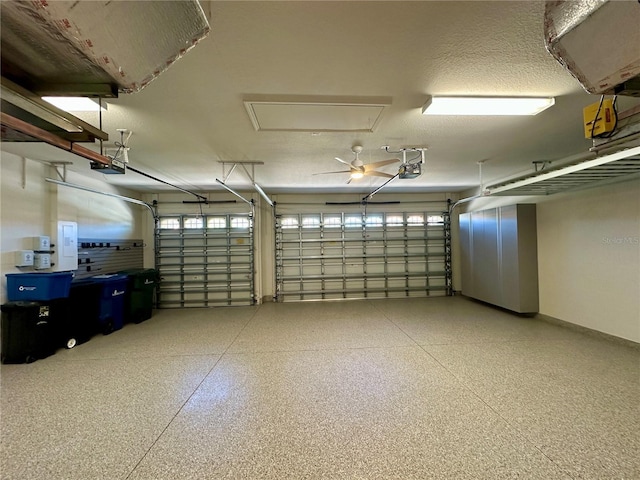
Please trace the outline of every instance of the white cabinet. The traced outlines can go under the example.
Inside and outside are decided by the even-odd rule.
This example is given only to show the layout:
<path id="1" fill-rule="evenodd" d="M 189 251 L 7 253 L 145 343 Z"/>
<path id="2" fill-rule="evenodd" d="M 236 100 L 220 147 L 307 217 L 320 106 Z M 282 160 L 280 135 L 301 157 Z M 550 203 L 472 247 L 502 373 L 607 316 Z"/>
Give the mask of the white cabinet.
<path id="1" fill-rule="evenodd" d="M 462 276 L 462 293 L 467 296 L 520 313 L 534 313 L 538 311 L 537 237 L 536 228 L 536 206 L 532 204 L 519 204 L 497 208 L 461 214 L 460 219 L 461 268 Z"/>

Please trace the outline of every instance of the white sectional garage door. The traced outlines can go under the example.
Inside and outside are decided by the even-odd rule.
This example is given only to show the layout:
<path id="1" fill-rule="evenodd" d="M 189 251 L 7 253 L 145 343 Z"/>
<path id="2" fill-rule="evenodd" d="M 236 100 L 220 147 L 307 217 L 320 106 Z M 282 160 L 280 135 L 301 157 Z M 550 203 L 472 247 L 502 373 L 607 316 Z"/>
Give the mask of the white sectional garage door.
<path id="1" fill-rule="evenodd" d="M 159 308 L 201 307 L 225 305 L 250 305 L 255 303 L 254 280 L 254 233 L 253 218 L 251 214 L 231 213 L 211 215 L 168 215 L 159 217 L 156 230 L 156 264 L 159 270 L 161 279 L 158 292 L 158 304 Z"/>
<path id="2" fill-rule="evenodd" d="M 383 207 L 368 206 L 368 211 L 334 211 L 314 213 L 291 212 L 291 207 L 275 216 L 276 244 L 276 295 L 278 301 L 366 298 L 443 296 L 451 293 L 450 242 L 450 223 L 445 202 L 438 206 L 430 206 L 430 210 L 404 211 L 384 211 Z"/>

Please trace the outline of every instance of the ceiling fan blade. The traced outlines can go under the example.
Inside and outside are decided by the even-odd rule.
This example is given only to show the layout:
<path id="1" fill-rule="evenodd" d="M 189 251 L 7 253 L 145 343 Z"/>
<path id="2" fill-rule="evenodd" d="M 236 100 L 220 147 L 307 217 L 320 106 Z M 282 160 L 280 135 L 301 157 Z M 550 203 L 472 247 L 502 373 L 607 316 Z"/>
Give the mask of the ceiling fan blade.
<path id="1" fill-rule="evenodd" d="M 346 184 L 350 184 L 353 179 L 351 177 L 347 180 Z"/>
<path id="2" fill-rule="evenodd" d="M 376 176 L 388 178 L 392 178 L 395 176 L 384 172 L 381 172 L 373 170 L 369 170 L 369 171 L 364 172 L 364 175 L 369 176 Z"/>
<path id="3" fill-rule="evenodd" d="M 335 157 L 336 160 L 350 167 L 352 167 L 351 163 L 347 162 L 343 160 L 338 157 Z"/>
<path id="4" fill-rule="evenodd" d="M 400 159 L 388 159 L 390 160 L 386 160 L 375 162 L 365 165 L 365 170 L 375 169 L 375 168 L 395 163 L 400 162 Z"/>
<path id="5" fill-rule="evenodd" d="M 351 173 L 351 171 L 333 171 L 331 172 L 324 172 L 314 173 L 311 175 L 318 175 L 329 174 L 346 173 Z"/>

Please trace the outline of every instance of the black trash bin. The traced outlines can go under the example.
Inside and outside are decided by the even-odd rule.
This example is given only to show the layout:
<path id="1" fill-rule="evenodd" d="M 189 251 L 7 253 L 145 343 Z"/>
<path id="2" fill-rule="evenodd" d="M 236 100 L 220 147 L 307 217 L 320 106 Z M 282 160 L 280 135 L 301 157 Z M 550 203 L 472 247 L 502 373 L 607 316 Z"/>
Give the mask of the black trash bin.
<path id="1" fill-rule="evenodd" d="M 2 363 L 30 363 L 39 359 L 45 358 L 55 353 L 57 347 L 51 320 L 51 306 L 44 302 L 26 301 L 16 301 L 3 304 L 0 308 L 1 312 L 1 330 L 2 340 L 0 356 Z"/>
<path id="2" fill-rule="evenodd" d="M 125 300 L 125 321 L 130 322 L 139 323 L 150 318 L 152 314 L 154 294 L 154 290 L 158 282 L 159 275 L 157 270 L 153 269 L 131 269 L 118 272 L 128 276 L 128 283 L 127 294 Z"/>
<path id="3" fill-rule="evenodd" d="M 65 305 L 59 305 L 61 313 L 55 315 L 55 329 L 59 344 L 69 349 L 87 341 L 99 331 L 100 296 L 102 291 L 102 286 L 90 280 L 79 280 L 71 283 L 68 301 Z"/>
<path id="4" fill-rule="evenodd" d="M 57 326 L 58 321 L 66 315 L 67 299 L 73 275 L 71 272 L 32 272 L 6 274 L 8 303 L 2 306 L 2 363 L 28 363 L 38 359 L 44 358 L 54 353 L 58 347 Z"/>

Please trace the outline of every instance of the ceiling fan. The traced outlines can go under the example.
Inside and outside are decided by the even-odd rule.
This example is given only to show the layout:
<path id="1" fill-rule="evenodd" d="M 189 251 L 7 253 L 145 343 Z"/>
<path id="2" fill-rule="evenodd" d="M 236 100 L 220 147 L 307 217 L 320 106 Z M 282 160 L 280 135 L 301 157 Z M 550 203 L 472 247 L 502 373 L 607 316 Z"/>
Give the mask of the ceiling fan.
<path id="1" fill-rule="evenodd" d="M 376 168 L 395 163 L 400 162 L 400 159 L 392 159 L 375 162 L 368 164 L 364 164 L 362 160 L 359 159 L 359 154 L 363 151 L 363 147 L 360 145 L 353 145 L 352 150 L 355 156 L 354 160 L 350 163 L 338 157 L 334 157 L 337 161 L 349 167 L 349 170 L 326 172 L 321 172 L 312 175 L 344 173 L 349 173 L 350 177 L 346 184 L 348 184 L 353 180 L 359 179 L 365 176 L 375 176 L 387 178 L 393 178 L 394 175 L 376 170 Z"/>

